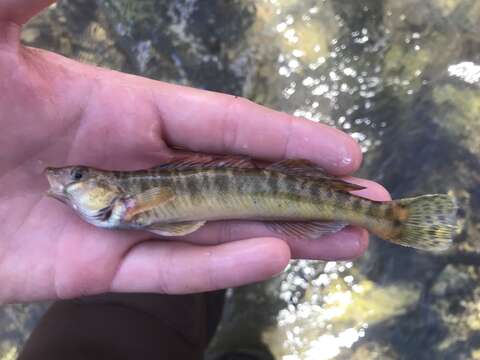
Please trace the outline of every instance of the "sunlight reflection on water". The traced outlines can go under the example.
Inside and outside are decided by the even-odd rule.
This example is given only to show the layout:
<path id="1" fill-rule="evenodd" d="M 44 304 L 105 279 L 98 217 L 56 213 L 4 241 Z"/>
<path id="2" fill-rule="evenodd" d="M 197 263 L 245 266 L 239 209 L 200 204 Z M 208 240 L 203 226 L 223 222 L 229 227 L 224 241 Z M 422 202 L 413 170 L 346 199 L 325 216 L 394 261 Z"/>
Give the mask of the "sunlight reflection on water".
<path id="1" fill-rule="evenodd" d="M 361 106 L 367 111 L 372 107 L 373 99 L 383 88 L 380 74 L 381 66 L 365 66 L 364 59 L 349 53 L 348 47 L 353 44 L 359 48 L 358 53 L 376 51 L 382 46 L 379 42 L 371 43 L 368 28 L 351 31 L 348 37 L 343 36 L 345 24 L 339 16 L 334 14 L 330 4 L 324 1 L 319 4 L 315 1 L 297 2 L 267 1 L 267 5 L 262 6 L 275 7 L 274 12 L 270 9 L 269 14 L 275 15 L 268 18 L 266 26 L 278 33 L 284 44 L 280 46 L 283 50 L 278 57 L 278 76 L 284 79 L 282 92 L 284 100 L 288 101 L 293 106 L 283 105 L 294 115 L 336 126 L 345 130 L 351 130 L 353 120 L 358 125 L 375 126 L 366 115 L 357 119 L 352 115 L 359 111 Z M 379 140 L 371 140 L 369 136 L 361 131 L 355 131 L 351 134 L 360 144 L 365 153 L 373 143 L 378 146 Z M 354 95 L 362 99 L 362 105 L 353 103 L 347 109 L 339 105 L 339 98 Z M 337 113 L 333 117 L 332 112 Z"/>
<path id="2" fill-rule="evenodd" d="M 474 63 L 469 61 L 463 62 L 449 66 L 448 71 L 451 76 L 457 77 L 468 83 L 472 84 L 480 82 L 480 65 Z"/>

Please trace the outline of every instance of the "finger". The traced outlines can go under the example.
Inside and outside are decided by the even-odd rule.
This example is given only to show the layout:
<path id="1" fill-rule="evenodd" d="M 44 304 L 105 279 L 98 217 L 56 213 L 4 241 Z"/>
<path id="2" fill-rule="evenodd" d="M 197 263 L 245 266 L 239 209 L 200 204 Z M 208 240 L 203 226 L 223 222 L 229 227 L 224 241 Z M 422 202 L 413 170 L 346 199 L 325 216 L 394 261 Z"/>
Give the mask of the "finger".
<path id="1" fill-rule="evenodd" d="M 339 232 L 332 234 L 326 235 L 319 239 L 290 239 L 288 242 L 291 249 L 292 258 L 301 259 L 314 259 L 328 261 L 339 261 L 352 260 L 359 257 L 367 250 L 369 241 L 368 232 L 364 229 L 354 226 L 348 226 Z"/>
<path id="2" fill-rule="evenodd" d="M 286 237 L 285 235 L 274 232 L 260 222 L 234 221 L 222 222 L 213 222 L 208 224 L 203 228 L 192 234 L 182 237 L 181 241 L 188 242 L 194 244 L 210 245 L 228 243 L 250 238 L 267 237 L 273 237 L 285 240 L 288 244 L 291 250 L 292 258 L 303 259 L 332 260 L 344 260 L 357 258 L 368 248 L 368 232 L 363 229 L 353 226 L 349 226 L 336 233 L 322 236 L 318 239 L 302 239 Z M 181 239 L 175 238 L 169 238 L 170 241 L 178 241 Z"/>
<path id="3" fill-rule="evenodd" d="M 82 77 L 88 76 L 95 79 L 98 95 L 89 97 L 89 115 L 94 108 L 97 119 L 112 119 L 118 113 L 116 128 L 120 129 L 134 139 L 129 130 L 142 132 L 141 139 L 150 136 L 158 142 L 157 132 L 159 127 L 161 137 L 171 146 L 184 148 L 188 150 L 210 153 L 230 153 L 246 155 L 256 158 L 274 161 L 286 158 L 304 158 L 317 163 L 327 171 L 336 175 L 347 175 L 358 169 L 362 158 L 360 148 L 354 139 L 345 133 L 331 127 L 272 110 L 238 97 L 170 84 L 112 71 L 103 71 L 102 76 L 98 77 L 98 68 L 82 65 Z M 146 99 L 151 99 L 153 107 L 146 106 L 142 109 L 135 107 L 135 116 L 131 115 L 131 104 L 140 103 Z M 73 66 L 69 61 L 55 57 L 56 62 L 63 63 L 67 66 Z M 128 98 L 128 102 L 118 103 L 118 98 Z M 113 87 L 117 96 L 103 96 L 111 93 Z M 103 109 L 107 109 L 108 113 L 102 114 Z M 138 111 L 142 111 L 143 116 L 138 116 Z M 76 64 L 77 71 L 81 68 Z"/>
<path id="4" fill-rule="evenodd" d="M 277 160 L 285 158 L 302 158 L 312 160 L 333 174 L 344 175 L 356 170 L 361 162 L 361 151 L 355 140 L 345 133 L 325 125 L 295 117 L 260 106 L 244 99 L 227 95 L 154 82 L 154 98 L 163 122 L 164 136 L 169 144 L 184 147 L 190 150 L 213 153 L 236 153 L 269 160 Z"/>
<path id="5" fill-rule="evenodd" d="M 317 240 L 297 239 L 286 239 L 292 251 L 292 257 L 297 258 L 329 260 L 335 260 L 352 259 L 361 255 L 366 249 L 368 245 L 368 236 L 366 232 L 356 227 L 349 227 L 339 232 L 323 237 Z M 215 244 L 256 237 L 278 237 L 280 235 L 268 229 L 265 225 L 260 222 L 231 221 L 229 222 L 213 222 L 208 224 L 196 232 L 181 238 L 182 241 L 204 244 Z M 347 180 L 366 187 L 366 189 L 355 192 L 357 195 L 374 200 L 381 201 L 387 201 L 391 199 L 389 194 L 384 187 L 374 182 L 367 180 L 355 178 L 348 178 Z"/>
<path id="6" fill-rule="evenodd" d="M 273 238 L 255 238 L 214 246 L 202 246 L 176 242 L 146 242 L 139 244 L 130 250 L 124 258 L 112 283 L 111 290 L 117 292 L 152 292 L 172 294 L 182 294 L 208 291 L 242 285 L 267 279 L 282 271 L 287 265 L 290 258 L 290 250 L 284 241 Z"/>
<path id="7" fill-rule="evenodd" d="M 0 21 L 8 22 L 12 22 L 17 24 L 22 25 L 28 21 L 32 17 L 45 8 L 49 5 L 55 2 L 54 0 L 2 0 L 0 3 Z"/>
<path id="8" fill-rule="evenodd" d="M 351 177 L 347 177 L 343 180 L 365 187 L 365 189 L 351 192 L 352 194 L 366 198 L 371 200 L 380 201 L 390 201 L 391 197 L 388 191 L 382 185 L 370 180 L 366 179 L 357 178 Z"/>

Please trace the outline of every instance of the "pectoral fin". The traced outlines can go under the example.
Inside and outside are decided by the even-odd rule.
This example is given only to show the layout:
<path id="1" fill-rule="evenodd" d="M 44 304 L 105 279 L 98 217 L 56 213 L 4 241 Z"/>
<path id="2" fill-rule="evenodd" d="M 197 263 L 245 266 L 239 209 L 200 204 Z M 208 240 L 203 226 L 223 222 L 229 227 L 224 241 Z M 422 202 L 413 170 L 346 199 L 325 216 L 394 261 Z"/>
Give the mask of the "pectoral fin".
<path id="1" fill-rule="evenodd" d="M 189 234 L 197 230 L 203 226 L 207 221 L 199 221 L 197 222 L 183 222 L 167 224 L 159 224 L 153 225 L 147 229 L 157 235 L 166 236 L 181 236 Z"/>
<path id="2" fill-rule="evenodd" d="M 347 224 L 340 222 L 329 222 L 316 221 L 312 222 L 270 222 L 266 225 L 273 231 L 286 236 L 291 237 L 303 239 L 316 239 L 320 237 L 325 235 L 334 233 L 339 231 L 344 228 Z"/>
<path id="3" fill-rule="evenodd" d="M 175 198 L 175 194 L 170 190 L 166 188 L 162 188 L 156 187 L 135 195 L 129 198 L 129 207 L 125 215 L 125 220 L 128 221 L 137 215 L 146 211 L 151 210 L 168 202 Z"/>

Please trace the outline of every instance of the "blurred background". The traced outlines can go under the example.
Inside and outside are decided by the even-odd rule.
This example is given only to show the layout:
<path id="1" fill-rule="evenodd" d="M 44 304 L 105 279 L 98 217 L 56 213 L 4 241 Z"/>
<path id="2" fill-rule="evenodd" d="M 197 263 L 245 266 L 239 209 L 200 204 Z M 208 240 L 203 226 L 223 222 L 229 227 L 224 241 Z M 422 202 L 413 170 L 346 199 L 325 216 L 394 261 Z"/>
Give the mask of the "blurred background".
<path id="1" fill-rule="evenodd" d="M 448 192 L 456 196 L 459 203 L 460 227 L 452 250 L 439 254 L 423 253 L 372 239 L 368 253 L 356 262 L 293 261 L 282 275 L 268 282 L 229 290 L 222 323 L 207 356 L 210 360 L 225 351 L 240 350 L 258 355 L 260 359 L 300 360 L 349 359 L 480 359 L 480 288 L 479 284 L 480 246 L 480 162 L 480 2 L 474 0 L 156 0 L 71 0 L 59 2 L 32 20 L 23 30 L 24 44 L 51 50 L 85 62 L 161 80 L 244 96 L 269 107 L 337 127 L 351 134 L 362 146 L 365 162 L 358 176 L 371 178 L 385 185 L 395 198 L 425 193 Z M 48 304 L 6 306 L 0 309 L 0 360 L 15 359 L 28 335 Z"/>

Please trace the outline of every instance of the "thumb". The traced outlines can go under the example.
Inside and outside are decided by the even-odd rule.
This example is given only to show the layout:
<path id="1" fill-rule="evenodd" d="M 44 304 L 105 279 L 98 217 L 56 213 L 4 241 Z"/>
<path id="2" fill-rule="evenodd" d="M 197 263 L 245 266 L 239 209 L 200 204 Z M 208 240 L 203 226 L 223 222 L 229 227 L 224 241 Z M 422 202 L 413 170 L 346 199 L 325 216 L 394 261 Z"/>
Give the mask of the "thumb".
<path id="1" fill-rule="evenodd" d="M 45 8 L 49 5 L 55 2 L 55 0 L 0 0 L 0 23 L 15 23 L 19 25 L 22 25 L 28 21 L 32 17 Z"/>

